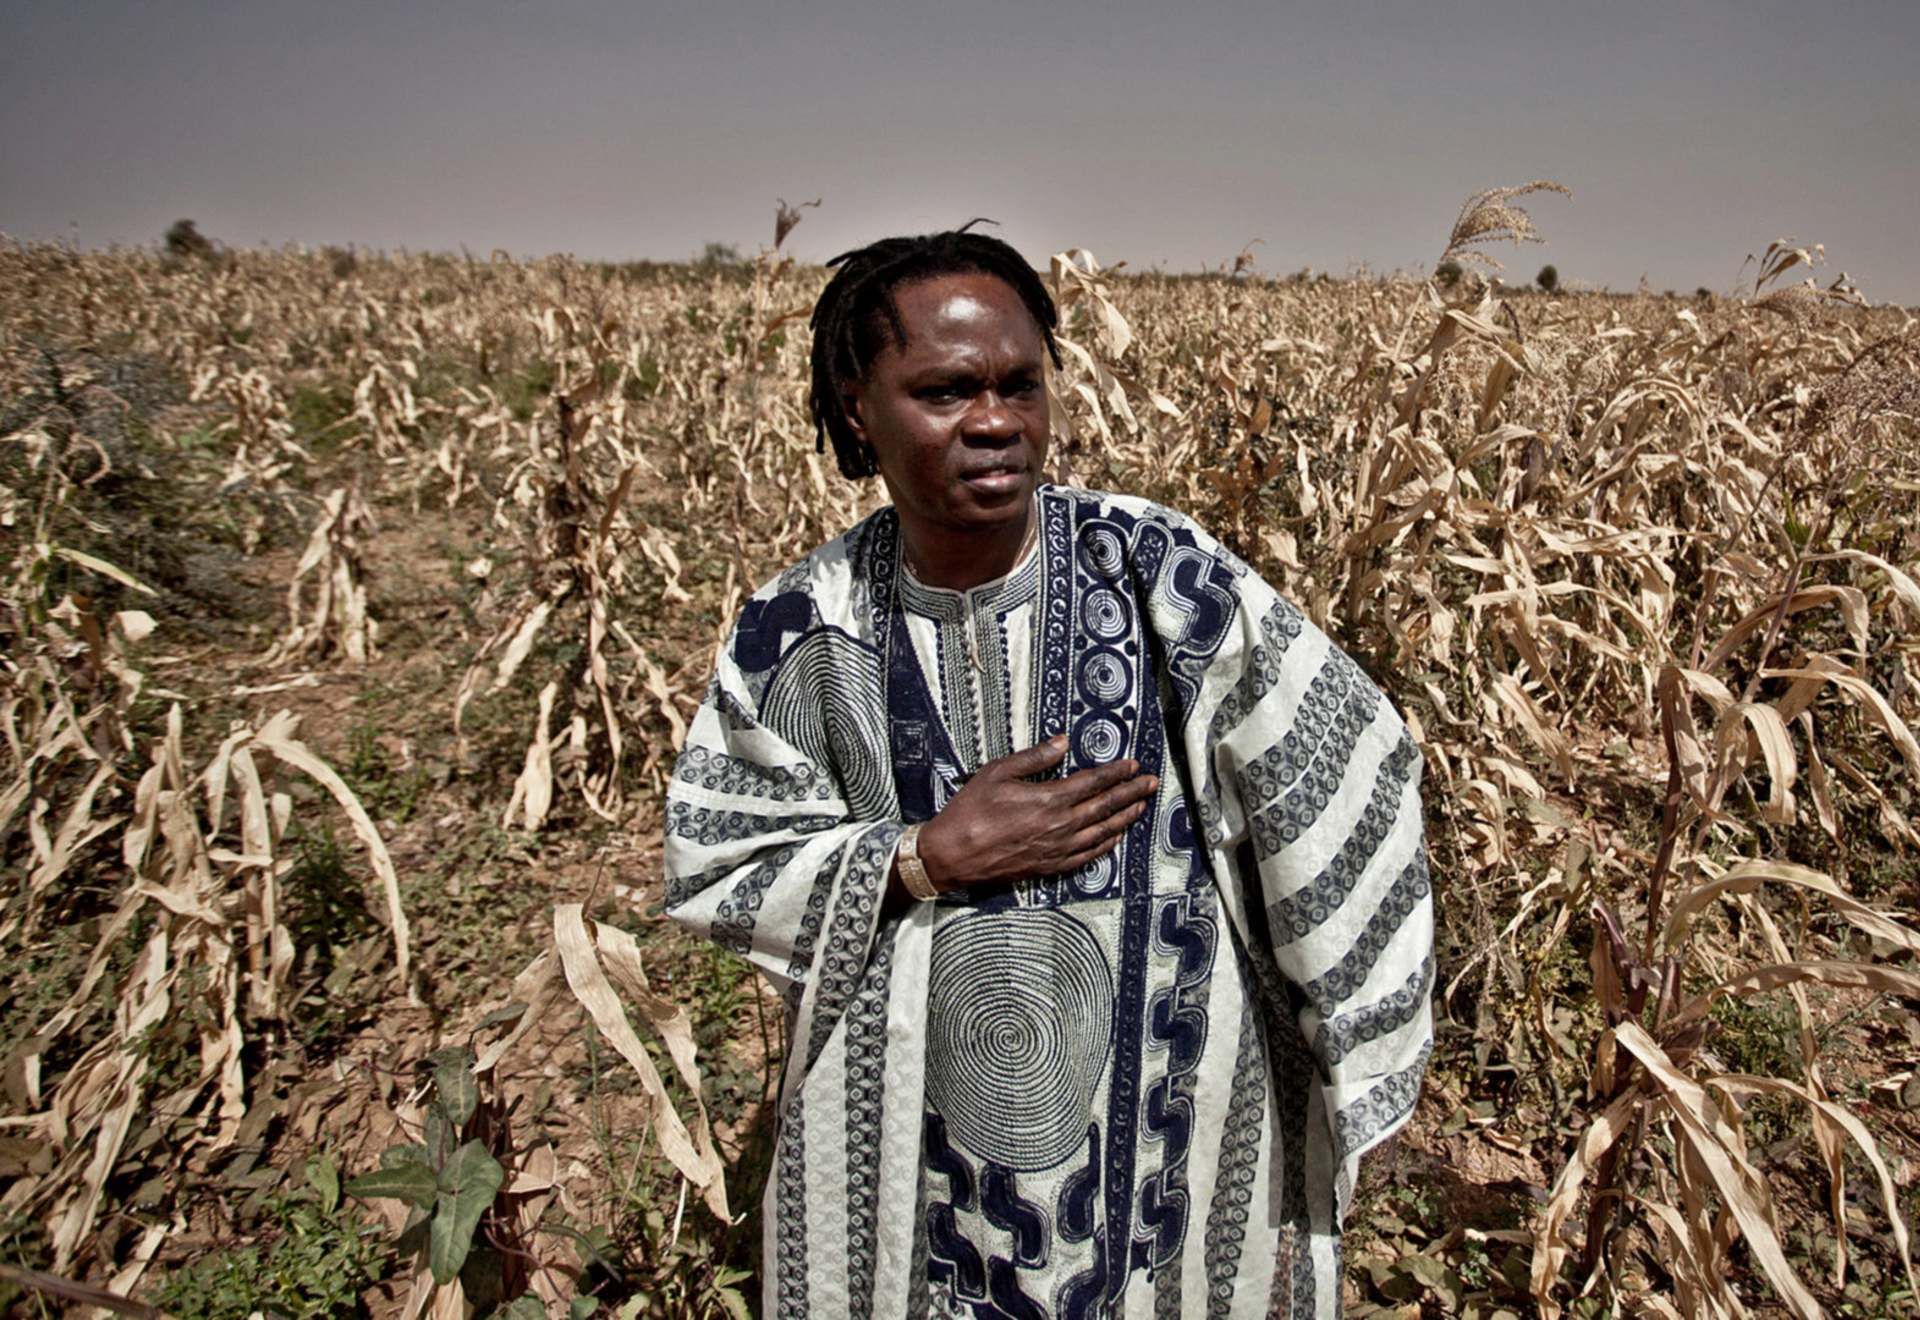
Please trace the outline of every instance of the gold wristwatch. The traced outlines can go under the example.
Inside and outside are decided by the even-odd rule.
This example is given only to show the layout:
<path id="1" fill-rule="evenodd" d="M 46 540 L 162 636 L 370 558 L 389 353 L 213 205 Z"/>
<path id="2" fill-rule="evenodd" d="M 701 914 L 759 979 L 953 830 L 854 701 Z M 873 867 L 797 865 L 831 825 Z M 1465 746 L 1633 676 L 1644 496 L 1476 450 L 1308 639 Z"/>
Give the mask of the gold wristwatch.
<path id="1" fill-rule="evenodd" d="M 899 838 L 895 860 L 904 887 L 915 900 L 924 901 L 936 898 L 940 892 L 933 884 L 919 855 L 918 846 L 921 824 L 908 825 Z"/>

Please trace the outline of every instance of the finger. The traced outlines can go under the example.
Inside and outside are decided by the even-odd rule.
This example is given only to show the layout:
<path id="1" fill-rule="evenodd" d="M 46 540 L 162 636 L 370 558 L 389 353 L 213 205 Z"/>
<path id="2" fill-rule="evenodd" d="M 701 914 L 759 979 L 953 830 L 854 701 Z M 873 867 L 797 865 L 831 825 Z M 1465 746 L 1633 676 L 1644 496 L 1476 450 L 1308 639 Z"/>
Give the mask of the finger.
<path id="1" fill-rule="evenodd" d="M 1160 781 L 1157 776 L 1139 775 L 1118 784 L 1075 808 L 1073 816 L 1077 824 L 1084 826 L 1104 820 L 1149 797 L 1158 789 Z"/>
<path id="2" fill-rule="evenodd" d="M 1101 793 L 1136 776 L 1139 772 L 1139 762 L 1129 759 L 1081 770 L 1068 776 L 1053 787 L 1058 794 L 1062 805 L 1081 803 L 1092 799 Z"/>
<path id="3" fill-rule="evenodd" d="M 1065 735 L 1058 735 L 1031 747 L 988 762 L 980 773 L 1016 778 L 1023 778 L 1042 773 L 1061 763 L 1067 751 L 1067 739 Z"/>
<path id="4" fill-rule="evenodd" d="M 1116 845 L 1117 840 L 1110 840 L 1101 846 L 1070 857 L 1059 868 L 1056 874 L 1065 875 L 1070 874 L 1110 853 Z"/>
<path id="5" fill-rule="evenodd" d="M 1124 837 L 1124 826 L 1071 854 L 1060 863 L 1057 873 L 1064 874 L 1074 871 L 1112 852 Z"/>
<path id="6" fill-rule="evenodd" d="M 1092 850 L 1096 856 L 1110 850 L 1129 827 L 1144 815 L 1145 802 L 1137 801 L 1130 805 L 1105 816 L 1075 832 L 1066 842 L 1065 847 L 1071 856 Z"/>

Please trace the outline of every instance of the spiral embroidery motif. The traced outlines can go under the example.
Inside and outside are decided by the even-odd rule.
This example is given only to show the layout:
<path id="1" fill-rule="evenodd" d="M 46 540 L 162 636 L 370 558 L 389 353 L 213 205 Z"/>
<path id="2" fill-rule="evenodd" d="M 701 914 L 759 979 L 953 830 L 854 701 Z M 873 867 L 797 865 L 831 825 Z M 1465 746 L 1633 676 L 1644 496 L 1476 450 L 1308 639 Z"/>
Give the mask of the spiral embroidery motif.
<path id="1" fill-rule="evenodd" d="M 937 932 L 931 961 L 927 1095 L 957 1141 L 976 1155 L 1022 1172 L 1053 1168 L 1079 1149 L 1108 1052 L 1114 991 L 1107 956 L 1083 923 L 1053 908 L 1029 908 L 953 920 Z"/>

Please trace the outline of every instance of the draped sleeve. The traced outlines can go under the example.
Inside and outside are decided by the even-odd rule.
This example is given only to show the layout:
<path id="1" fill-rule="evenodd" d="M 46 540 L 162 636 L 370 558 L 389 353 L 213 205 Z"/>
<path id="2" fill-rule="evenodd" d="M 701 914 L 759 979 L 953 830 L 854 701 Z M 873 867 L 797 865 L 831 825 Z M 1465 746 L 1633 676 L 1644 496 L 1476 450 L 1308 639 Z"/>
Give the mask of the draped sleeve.
<path id="1" fill-rule="evenodd" d="M 809 1061 L 857 989 L 873 951 L 887 879 L 902 826 L 890 805 L 875 799 L 872 746 L 837 747 L 832 731 L 846 724 L 834 711 L 848 700 L 878 701 L 875 694 L 849 694 L 819 671 L 854 672 L 862 667 L 842 653 L 861 649 L 843 633 L 819 625 L 809 592 L 768 587 L 749 602 L 720 653 L 706 698 L 692 721 L 667 794 L 665 839 L 666 911 L 671 918 L 753 963 L 789 1001 L 797 1045 L 806 1041 Z M 851 778 L 841 762 L 856 762 Z M 872 724 L 873 713 L 853 723 Z"/>
<path id="2" fill-rule="evenodd" d="M 888 748 L 885 688 L 864 594 L 864 525 L 795 566 L 748 601 L 716 661 L 715 677 L 689 729 L 667 796 L 665 840 L 666 906 L 671 918 L 748 959 L 783 993 L 789 1012 L 779 1105 L 779 1132 L 763 1204 L 763 1292 L 768 1315 L 904 1314 L 914 1285 L 915 1217 L 889 1208 L 913 1206 L 918 1184 L 926 979 L 933 915 L 928 903 L 883 923 L 880 908 L 903 823 Z"/>
<path id="3" fill-rule="evenodd" d="M 1266 996 L 1277 1015 L 1297 1027 L 1297 1039 L 1275 1043 L 1275 1054 L 1312 1068 L 1307 1167 L 1288 1178 L 1307 1193 L 1309 1230 L 1320 1248 L 1334 1254 L 1361 1154 L 1393 1133 L 1411 1115 L 1432 1043 L 1433 918 L 1420 795 L 1422 757 L 1401 717 L 1368 676 L 1297 609 L 1225 550 L 1215 551 L 1240 569 L 1233 584 L 1234 622 L 1197 688 L 1183 731 L 1197 807 L 1216 879 L 1228 892 L 1226 907 L 1237 914 L 1257 972 L 1270 978 Z"/>

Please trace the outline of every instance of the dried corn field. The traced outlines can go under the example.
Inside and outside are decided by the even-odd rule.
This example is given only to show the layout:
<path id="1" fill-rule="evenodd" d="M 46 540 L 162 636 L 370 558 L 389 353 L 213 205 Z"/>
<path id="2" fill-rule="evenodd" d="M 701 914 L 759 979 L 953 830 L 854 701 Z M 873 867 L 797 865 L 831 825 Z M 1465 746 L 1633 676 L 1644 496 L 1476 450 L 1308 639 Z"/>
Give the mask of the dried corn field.
<path id="1" fill-rule="evenodd" d="M 723 629 L 756 585 L 874 505 L 816 453 L 804 402 L 807 311 L 824 275 L 780 255 L 799 212 L 782 205 L 775 244 L 752 263 L 717 269 L 298 251 L 84 253 L 19 244 L 0 253 L 0 681 L 4 1110 L 0 1112 L 0 1299 L 29 1316 L 83 1304 L 178 1314 L 743 1315 L 753 1294 L 756 1205 L 780 1046 L 778 1007 L 732 957 L 682 939 L 658 915 L 660 794 Z M 1533 236 L 1516 189 L 1470 198 L 1428 278 L 1133 277 L 1073 251 L 1052 263 L 1068 365 L 1054 382 L 1055 480 L 1141 493 L 1195 514 L 1331 632 L 1393 695 L 1425 747 L 1441 912 L 1440 1048 L 1415 1126 L 1369 1166 L 1348 1241 L 1350 1310 L 1357 1314 L 1912 1314 L 1911 1225 L 1920 1209 L 1920 839 L 1920 324 L 1821 275 L 1819 251 L 1775 244 L 1721 297 L 1510 292 L 1472 262 L 1489 241 Z"/>

